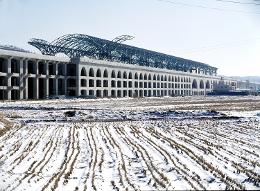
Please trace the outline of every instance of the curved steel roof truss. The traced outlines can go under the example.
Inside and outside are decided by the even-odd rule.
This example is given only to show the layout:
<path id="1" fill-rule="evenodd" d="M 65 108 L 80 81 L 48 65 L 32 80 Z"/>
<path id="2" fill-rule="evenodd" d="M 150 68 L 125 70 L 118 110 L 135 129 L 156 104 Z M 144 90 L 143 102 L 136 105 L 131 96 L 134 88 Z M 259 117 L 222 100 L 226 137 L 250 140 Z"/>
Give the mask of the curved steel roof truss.
<path id="1" fill-rule="evenodd" d="M 63 53 L 71 58 L 80 57 L 87 57 L 99 59 L 105 59 L 113 61 L 117 61 L 129 64 L 134 64 L 144 66 L 184 71 L 201 70 L 205 71 L 205 73 L 210 74 L 216 73 L 217 68 L 202 63 L 189 60 L 168 55 L 132 46 L 127 45 L 120 43 L 124 41 L 126 37 L 122 37 L 113 41 L 98 38 L 82 34 L 68 34 L 60 37 L 50 43 L 44 40 L 40 39 L 31 39 L 28 43 L 40 50 L 42 54 L 49 55 L 54 55 L 58 53 Z"/>

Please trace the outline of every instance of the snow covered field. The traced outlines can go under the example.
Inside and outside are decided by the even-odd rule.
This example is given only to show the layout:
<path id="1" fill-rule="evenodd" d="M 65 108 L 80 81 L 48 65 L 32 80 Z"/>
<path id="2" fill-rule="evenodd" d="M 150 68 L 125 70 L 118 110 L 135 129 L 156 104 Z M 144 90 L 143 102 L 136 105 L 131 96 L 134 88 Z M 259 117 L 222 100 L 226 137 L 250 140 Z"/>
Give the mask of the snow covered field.
<path id="1" fill-rule="evenodd" d="M 83 100 L 84 99 L 14 102 L 0 103 L 0 190 L 58 190 L 62 191 L 79 190 L 144 190 L 231 189 L 260 189 L 260 97 L 177 97 L 179 98 L 109 99 Z"/>

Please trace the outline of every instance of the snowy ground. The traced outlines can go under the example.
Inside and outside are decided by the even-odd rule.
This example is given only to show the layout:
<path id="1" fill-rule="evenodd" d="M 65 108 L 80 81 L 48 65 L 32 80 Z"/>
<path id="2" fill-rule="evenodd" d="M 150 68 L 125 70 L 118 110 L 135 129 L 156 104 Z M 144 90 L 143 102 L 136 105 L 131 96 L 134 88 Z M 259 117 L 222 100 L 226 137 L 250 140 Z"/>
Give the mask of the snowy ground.
<path id="1" fill-rule="evenodd" d="M 16 102 L 0 103 L 0 190 L 58 190 L 62 191 L 79 190 L 146 190 L 229 189 L 260 189 L 260 97 L 177 97 L 179 98 L 109 99 L 85 100 L 81 99 Z"/>
<path id="2" fill-rule="evenodd" d="M 0 124 L 0 129 L 4 129 L 4 125 L 1 121 Z"/>

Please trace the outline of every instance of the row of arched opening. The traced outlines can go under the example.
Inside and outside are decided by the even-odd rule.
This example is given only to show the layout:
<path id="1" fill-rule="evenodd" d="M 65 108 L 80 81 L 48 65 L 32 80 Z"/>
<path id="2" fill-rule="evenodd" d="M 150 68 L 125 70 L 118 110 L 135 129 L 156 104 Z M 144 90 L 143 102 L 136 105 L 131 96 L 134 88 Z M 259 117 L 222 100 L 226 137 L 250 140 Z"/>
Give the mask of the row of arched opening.
<path id="1" fill-rule="evenodd" d="M 137 73 L 136 71 L 133 75 L 133 72 L 128 72 L 124 71 L 124 72 L 112 70 L 111 73 L 111 78 L 127 79 L 144 80 L 150 80 L 180 82 L 187 82 L 187 83 L 191 82 L 191 79 L 187 77 L 171 76 L 155 74 Z M 89 77 L 93 77 L 108 78 L 109 76 L 108 70 L 106 68 L 103 72 L 98 68 L 95 73 L 94 68 L 90 68 L 88 74 Z M 210 89 L 210 83 L 208 79 L 205 83 L 203 80 L 199 80 L 199 85 L 196 79 L 193 79 L 192 84 L 192 89 Z M 151 83 L 147 85 L 146 84 L 142 85 L 142 82 L 139 86 L 137 85 L 133 86 L 135 87 L 160 88 L 164 87 L 167 88 L 167 85 L 158 85 L 160 84 L 155 85 L 151 85 Z M 186 84 L 182 85 L 184 87 L 179 87 L 178 84 L 175 84 L 175 88 L 190 88 L 190 84 Z M 87 76 L 87 72 L 84 66 L 81 70 L 81 76 Z M 94 80 L 90 78 L 89 83 L 89 87 L 94 87 Z M 85 88 L 87 83 L 86 83 L 85 79 L 82 79 L 81 84 Z M 96 85 L 97 83 L 97 87 L 102 87 L 101 84 L 101 80 L 97 80 Z M 111 82 L 111 87 L 116 87 L 116 86 L 112 84 L 116 83 L 114 79 Z M 128 86 L 126 85 L 122 87 L 133 87 L 130 83 Z M 169 85 L 168 88 L 174 88 L 174 85 Z M 104 84 L 108 84 L 107 80 L 104 80 Z M 107 87 L 107 85 L 103 85 L 103 87 Z M 116 82 L 121 84 L 121 81 Z M 121 87 L 121 85 L 119 85 L 117 87 Z M 128 82 L 124 82 L 122 83 L 126 83 Z M 134 82 L 137 83 L 139 82 Z"/>
<path id="2" fill-rule="evenodd" d="M 203 88 L 210 89 L 210 83 L 208 79 L 206 82 L 205 84 L 203 80 L 200 80 L 199 83 L 199 87 L 197 81 L 195 78 L 192 83 L 192 89 L 199 89 L 197 88 L 201 89 L 205 89 Z"/>
<path id="3" fill-rule="evenodd" d="M 87 80 L 85 79 L 81 79 L 81 87 L 110 87 L 115 88 L 113 87 L 122 88 L 120 87 L 127 88 L 163 88 L 188 89 L 192 88 L 190 84 L 178 84 L 174 83 L 158 82 L 151 82 L 133 81 L 135 82 L 129 81 L 111 80 L 111 84 L 110 85 L 108 80 L 104 80 L 96 79 L 98 80 L 90 79 L 88 81 L 88 86 L 87 84 Z"/>
<path id="4" fill-rule="evenodd" d="M 143 73 L 145 74 L 136 72 L 134 73 L 130 71 L 131 72 L 125 72 L 112 70 L 110 76 L 112 78 L 128 79 L 145 80 L 152 80 L 163 81 L 182 82 L 191 82 L 191 79 L 187 77 L 171 76 L 169 74 L 168 78 L 167 75 L 151 74 Z M 81 70 L 81 76 L 98 77 L 108 78 L 109 76 L 108 70 L 106 68 L 102 73 L 101 69 L 98 68 L 95 72 L 93 68 L 90 68 L 88 74 L 88 76 L 86 70 L 84 66 Z"/>

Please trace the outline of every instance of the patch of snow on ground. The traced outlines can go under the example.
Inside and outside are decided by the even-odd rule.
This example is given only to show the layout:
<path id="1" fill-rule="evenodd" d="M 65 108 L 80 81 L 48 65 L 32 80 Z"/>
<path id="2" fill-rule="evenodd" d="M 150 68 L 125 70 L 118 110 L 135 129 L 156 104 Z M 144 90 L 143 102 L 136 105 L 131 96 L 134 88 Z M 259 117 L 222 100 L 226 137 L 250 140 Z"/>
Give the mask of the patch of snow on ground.
<path id="1" fill-rule="evenodd" d="M 4 124 L 0 122 L 0 129 L 4 129 L 5 128 Z"/>
<path id="2" fill-rule="evenodd" d="M 260 109 L 257 109 L 260 104 L 260 97 L 198 97 L 170 98 L 161 98 L 133 99 L 128 98 L 120 99 L 108 99 L 86 100 L 81 99 L 65 100 L 53 100 L 0 103 L 0 110 L 10 120 L 22 125 L 12 129 L 0 137 L 0 190 L 125 190 L 197 190 L 252 189 L 259 190 L 260 186 L 259 178 L 260 174 Z"/>

